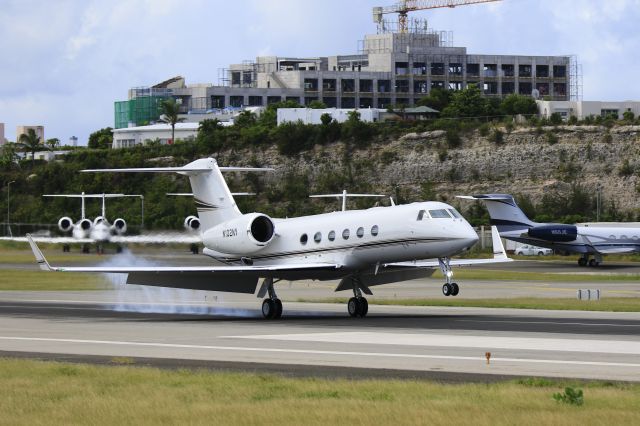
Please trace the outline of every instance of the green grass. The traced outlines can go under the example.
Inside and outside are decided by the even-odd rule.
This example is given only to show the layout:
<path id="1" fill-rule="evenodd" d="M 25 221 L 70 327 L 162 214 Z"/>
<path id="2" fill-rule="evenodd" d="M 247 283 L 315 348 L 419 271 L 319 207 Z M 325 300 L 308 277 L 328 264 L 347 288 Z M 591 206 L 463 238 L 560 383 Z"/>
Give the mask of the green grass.
<path id="1" fill-rule="evenodd" d="M 442 384 L 426 381 L 320 379 L 316 378 L 287 378 L 275 375 L 181 370 L 176 371 L 130 366 L 97 366 L 25 360 L 0 359 L 0 423 L 15 425 L 48 424 L 137 425 L 178 424 L 271 425 L 385 424 L 484 425 L 519 424 L 537 425 L 542 424 L 640 424 L 640 385 L 630 384 L 563 382 L 535 379 L 489 384 Z M 565 385 L 583 389 L 585 404 L 579 407 L 556 403 L 553 393 L 564 391 Z"/>
<path id="2" fill-rule="evenodd" d="M 640 312 L 640 298 L 627 297 L 621 298 L 608 298 L 597 301 L 580 301 L 575 299 L 561 298 L 532 298 L 481 299 L 460 299 L 454 298 L 432 299 L 384 299 L 368 298 L 369 304 L 407 306 L 428 306 L 461 307 L 504 308 L 550 310 L 602 311 L 615 312 Z M 347 298 L 323 298 L 319 299 L 297 299 L 296 302 L 330 303 L 347 304 Z"/>
<path id="3" fill-rule="evenodd" d="M 89 290 L 112 289 L 104 275 L 74 273 L 67 273 L 24 270 L 5 270 L 0 271 L 0 291 L 52 291 L 75 290 Z"/>
<path id="4" fill-rule="evenodd" d="M 468 279 L 493 281 L 497 280 L 504 281 L 524 281 L 569 282 L 592 282 L 615 281 L 636 281 L 640 280 L 640 274 L 620 274 L 600 273 L 596 270 L 587 271 L 596 273 L 549 273 L 531 272 L 496 270 L 481 269 L 455 268 L 454 273 L 456 280 Z M 433 277 L 441 279 L 443 276 L 439 270 L 434 273 Z"/>
<path id="5" fill-rule="evenodd" d="M 47 260 L 50 264 L 65 263 L 73 263 L 94 262 L 100 259 L 95 253 L 87 254 L 83 254 L 78 252 L 74 253 L 64 253 L 60 250 L 52 249 L 41 249 Z M 35 257 L 31 251 L 17 250 L 9 250 L 5 249 L 0 251 L 0 262 L 10 264 L 36 264 Z"/>

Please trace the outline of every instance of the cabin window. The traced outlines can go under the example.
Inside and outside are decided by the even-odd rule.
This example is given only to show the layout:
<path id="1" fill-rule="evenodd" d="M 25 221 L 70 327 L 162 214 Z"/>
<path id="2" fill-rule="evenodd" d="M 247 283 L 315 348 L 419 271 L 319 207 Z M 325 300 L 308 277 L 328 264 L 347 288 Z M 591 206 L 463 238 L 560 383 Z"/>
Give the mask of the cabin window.
<path id="1" fill-rule="evenodd" d="M 334 241 L 335 239 L 335 231 L 331 230 L 333 231 L 330 231 L 328 235 L 328 239 L 331 241 Z"/>
<path id="2" fill-rule="evenodd" d="M 362 238 L 364 235 L 364 229 L 363 227 L 359 227 L 357 230 L 357 236 L 358 238 Z"/>
<path id="3" fill-rule="evenodd" d="M 371 235 L 373 236 L 377 236 L 379 232 L 379 228 L 378 225 L 374 225 L 371 229 Z"/>
<path id="4" fill-rule="evenodd" d="M 322 239 L 322 235 L 321 232 L 316 232 L 314 236 L 314 240 L 316 243 L 320 243 Z"/>
<path id="5" fill-rule="evenodd" d="M 308 236 L 305 232 L 305 234 L 302 234 L 300 238 L 300 243 L 305 246 L 308 241 Z"/>
<path id="6" fill-rule="evenodd" d="M 628 239 L 626 235 L 622 235 L 621 234 L 620 239 L 625 240 L 627 240 Z"/>
<path id="7" fill-rule="evenodd" d="M 461 214 L 455 209 L 448 209 L 449 213 L 455 218 L 462 218 Z"/>
<path id="8" fill-rule="evenodd" d="M 349 240 L 350 233 L 349 229 L 345 229 L 342 234 L 343 239 L 347 240 L 348 238 Z"/>
<path id="9" fill-rule="evenodd" d="M 442 209 L 438 210 L 430 210 L 429 213 L 432 218 L 451 218 L 451 217 L 447 211 L 448 210 Z"/>

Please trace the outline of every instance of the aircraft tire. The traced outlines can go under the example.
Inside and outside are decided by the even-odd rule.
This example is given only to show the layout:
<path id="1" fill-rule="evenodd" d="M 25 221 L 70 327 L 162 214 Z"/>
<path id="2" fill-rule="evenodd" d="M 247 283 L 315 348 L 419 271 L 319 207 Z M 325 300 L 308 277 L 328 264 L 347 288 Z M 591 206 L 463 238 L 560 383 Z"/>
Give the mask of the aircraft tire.
<path id="1" fill-rule="evenodd" d="M 442 288 L 443 295 L 447 297 L 451 295 L 453 290 L 451 285 L 447 283 L 445 283 Z"/>
<path id="2" fill-rule="evenodd" d="M 358 315 L 356 315 L 362 318 L 363 318 L 367 315 L 368 311 L 368 302 L 366 298 L 362 297 L 357 299 L 358 305 Z"/>
<path id="3" fill-rule="evenodd" d="M 358 299 L 355 297 L 353 297 L 349 299 L 347 306 L 349 315 L 352 317 L 354 317 L 358 316 L 360 303 L 358 303 Z"/>
<path id="4" fill-rule="evenodd" d="M 451 286 L 452 290 L 451 292 L 451 296 L 457 296 L 459 293 L 459 287 L 457 283 L 452 283 Z"/>
<path id="5" fill-rule="evenodd" d="M 597 267 L 599 266 L 599 262 L 595 259 L 590 259 L 589 262 L 589 266 L 592 267 Z"/>
<path id="6" fill-rule="evenodd" d="M 586 266 L 587 266 L 587 259 L 583 257 L 580 257 L 578 260 L 578 265 L 583 267 Z"/>
<path id="7" fill-rule="evenodd" d="M 263 317 L 266 319 L 273 319 L 276 312 L 276 307 L 275 302 L 271 299 L 264 299 L 261 310 L 262 310 Z"/>
<path id="8" fill-rule="evenodd" d="M 274 300 L 275 306 L 275 313 L 273 318 L 276 319 L 280 319 L 282 316 L 283 311 L 283 307 L 282 303 L 280 299 L 276 299 Z"/>

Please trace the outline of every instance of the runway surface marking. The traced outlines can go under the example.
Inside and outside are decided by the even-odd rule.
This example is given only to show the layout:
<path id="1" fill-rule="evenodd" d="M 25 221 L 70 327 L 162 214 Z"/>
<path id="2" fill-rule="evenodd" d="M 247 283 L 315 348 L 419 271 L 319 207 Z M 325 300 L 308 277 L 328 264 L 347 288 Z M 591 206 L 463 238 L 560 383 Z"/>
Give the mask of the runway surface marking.
<path id="1" fill-rule="evenodd" d="M 485 362 L 485 356 L 476 357 L 449 355 L 434 355 L 391 353 L 367 352 L 314 350 L 253 347 L 216 346 L 160 343 L 152 342 L 113 341 L 97 340 L 67 339 L 45 338 L 0 336 L 0 340 L 9 341 L 48 342 L 78 344 L 82 344 L 124 346 L 145 347 L 197 349 L 210 350 L 273 353 L 294 353 L 299 354 L 374 357 L 429 359 L 475 361 Z M 640 367 L 640 364 L 632 363 L 562 360 L 536 359 L 491 357 L 491 363 L 502 362 L 542 364 L 554 364 L 599 366 L 633 368 Z"/>
<path id="2" fill-rule="evenodd" d="M 294 334 L 275 335 L 225 336 L 231 338 L 330 343 L 393 345 L 436 347 L 487 348 L 518 350 L 556 351 L 567 352 L 600 353 L 640 355 L 640 341 L 591 340 L 587 339 L 524 338 L 519 337 L 481 336 L 430 334 L 411 334 L 376 332 L 337 332 L 335 333 Z"/>
<path id="3" fill-rule="evenodd" d="M 453 321 L 460 322 L 485 323 L 503 323 L 526 324 L 542 324 L 565 325 L 597 326 L 616 327 L 635 327 L 640 328 L 640 324 L 625 324 L 603 323 L 582 322 L 538 321 L 529 321 L 507 320 L 483 320 L 475 319 L 471 320 L 457 319 Z"/>

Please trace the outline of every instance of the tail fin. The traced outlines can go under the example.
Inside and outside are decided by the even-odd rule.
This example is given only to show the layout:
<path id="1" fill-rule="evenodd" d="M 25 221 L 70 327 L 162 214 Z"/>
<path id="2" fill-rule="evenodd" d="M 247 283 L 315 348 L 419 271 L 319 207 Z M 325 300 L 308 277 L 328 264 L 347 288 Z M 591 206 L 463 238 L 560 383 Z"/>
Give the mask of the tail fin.
<path id="1" fill-rule="evenodd" d="M 83 170 L 83 172 L 140 172 L 163 173 L 176 173 L 188 176 L 192 190 L 203 232 L 221 223 L 242 215 L 222 175 L 222 171 L 268 171 L 273 169 L 257 168 L 219 167 L 215 159 L 209 158 L 196 160 L 182 167 L 151 168 Z"/>
<path id="2" fill-rule="evenodd" d="M 518 206 L 512 196 L 507 194 L 484 194 L 472 196 L 458 196 L 458 198 L 473 200 L 479 200 L 484 202 L 489 212 L 491 219 L 491 225 L 495 225 L 500 232 L 527 229 L 537 224 L 530 220 Z"/>

